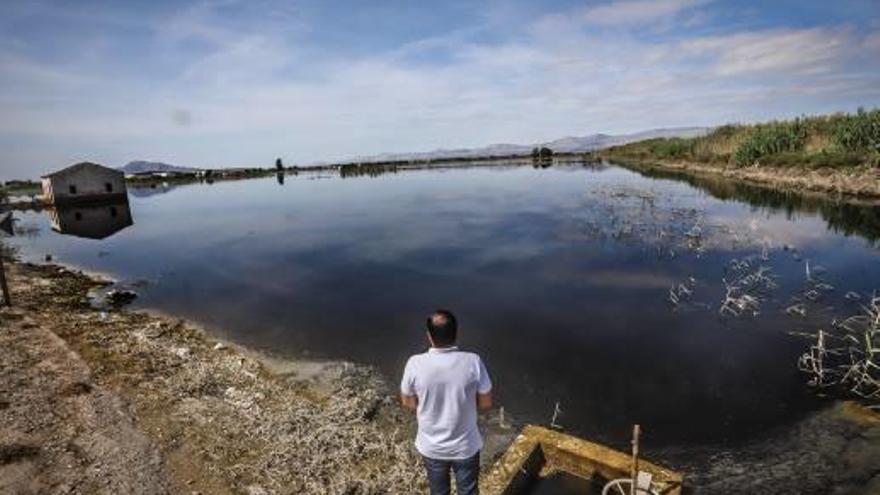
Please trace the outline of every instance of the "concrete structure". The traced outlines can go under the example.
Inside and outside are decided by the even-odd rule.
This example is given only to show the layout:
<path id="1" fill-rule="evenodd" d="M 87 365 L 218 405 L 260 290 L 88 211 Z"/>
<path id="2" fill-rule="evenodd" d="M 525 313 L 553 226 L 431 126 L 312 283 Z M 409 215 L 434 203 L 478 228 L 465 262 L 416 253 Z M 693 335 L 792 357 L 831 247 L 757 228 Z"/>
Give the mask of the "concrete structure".
<path id="1" fill-rule="evenodd" d="M 79 163 L 42 177 L 43 199 L 48 204 L 71 204 L 113 202 L 127 200 L 127 191 L 123 172 L 96 164 L 87 162 Z"/>
<path id="2" fill-rule="evenodd" d="M 637 489 L 632 491 L 641 494 L 656 493 L 666 495 L 682 495 L 683 475 L 666 467 L 654 464 L 646 460 L 638 460 L 634 467 L 634 457 L 607 447 L 559 432 L 534 425 L 527 425 L 489 472 L 481 478 L 481 493 L 496 495 L 515 495 L 532 493 L 531 489 L 541 480 L 562 474 L 579 478 L 594 486 L 601 486 L 605 483 L 614 480 L 619 490 L 610 490 L 609 493 L 631 493 L 631 479 L 636 478 Z M 582 493 L 599 493 L 587 490 Z"/>

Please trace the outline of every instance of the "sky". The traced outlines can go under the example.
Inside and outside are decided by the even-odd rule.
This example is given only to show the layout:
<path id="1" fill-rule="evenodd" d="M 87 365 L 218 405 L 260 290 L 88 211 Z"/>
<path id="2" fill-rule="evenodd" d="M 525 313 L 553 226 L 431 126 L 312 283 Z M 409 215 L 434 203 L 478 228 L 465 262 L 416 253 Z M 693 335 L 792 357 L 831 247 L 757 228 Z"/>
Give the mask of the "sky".
<path id="1" fill-rule="evenodd" d="M 526 144 L 594 133 L 629 133 L 653 128 L 747 122 L 880 106 L 880 0 L 746 0 L 457 1 L 204 0 L 196 1 L 4 1 L 0 5 L 0 180 L 31 178 L 85 159 L 115 167 L 140 158 L 196 167 L 269 166 L 280 156 L 288 164 L 305 164 L 374 154 L 515 143 Z"/>

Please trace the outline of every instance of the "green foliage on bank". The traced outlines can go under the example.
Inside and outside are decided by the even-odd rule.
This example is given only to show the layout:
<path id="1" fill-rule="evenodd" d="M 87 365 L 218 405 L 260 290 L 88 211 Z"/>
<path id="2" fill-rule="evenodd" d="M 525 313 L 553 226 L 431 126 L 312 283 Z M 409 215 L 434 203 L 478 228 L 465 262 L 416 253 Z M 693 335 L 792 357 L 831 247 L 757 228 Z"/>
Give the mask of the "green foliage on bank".
<path id="1" fill-rule="evenodd" d="M 717 128 L 705 136 L 692 138 L 660 138 L 609 148 L 600 153 L 610 158 L 630 158 L 642 160 L 667 160 L 690 161 L 716 165 L 789 167 L 798 166 L 813 168 L 841 168 L 867 165 L 880 166 L 880 109 L 866 111 L 860 109 L 857 113 L 851 114 L 842 113 L 798 118 L 791 120 L 747 125 L 729 124 Z"/>
<path id="2" fill-rule="evenodd" d="M 790 122 L 774 122 L 767 124 L 755 126 L 755 128 L 750 134 L 735 150 L 733 158 L 734 162 L 739 165 L 750 165 L 765 157 L 787 153 L 795 153 L 803 151 L 806 140 L 806 130 L 798 118 Z"/>
<path id="3" fill-rule="evenodd" d="M 869 111 L 859 110 L 856 114 L 843 116 L 834 128 L 834 141 L 841 149 L 852 152 L 865 152 L 880 153 L 880 108 Z"/>

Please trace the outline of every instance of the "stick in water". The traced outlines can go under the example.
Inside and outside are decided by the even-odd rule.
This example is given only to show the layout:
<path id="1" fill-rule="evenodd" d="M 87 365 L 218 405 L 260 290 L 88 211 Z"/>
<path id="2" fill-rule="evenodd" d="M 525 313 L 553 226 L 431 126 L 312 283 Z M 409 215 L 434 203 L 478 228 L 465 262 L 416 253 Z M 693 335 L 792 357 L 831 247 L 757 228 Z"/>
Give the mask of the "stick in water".
<path id="1" fill-rule="evenodd" d="M 632 450 L 632 459 L 633 457 L 631 476 L 631 495 L 637 495 L 638 462 L 639 450 L 640 424 L 635 424 L 633 427 Z"/>

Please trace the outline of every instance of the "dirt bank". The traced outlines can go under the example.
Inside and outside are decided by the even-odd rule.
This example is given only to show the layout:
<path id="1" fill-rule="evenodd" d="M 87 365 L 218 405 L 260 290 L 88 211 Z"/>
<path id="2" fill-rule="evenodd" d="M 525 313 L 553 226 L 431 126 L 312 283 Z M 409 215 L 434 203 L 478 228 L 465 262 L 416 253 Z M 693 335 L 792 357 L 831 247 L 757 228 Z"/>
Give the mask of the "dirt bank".
<path id="1" fill-rule="evenodd" d="M 655 169 L 714 177 L 723 177 L 782 190 L 788 190 L 799 193 L 808 192 L 828 194 L 843 197 L 854 201 L 869 202 L 880 205 L 880 173 L 877 169 L 865 166 L 842 169 L 821 168 L 813 169 L 798 167 L 738 167 L 704 164 L 686 161 L 643 160 L 612 154 L 604 155 L 600 152 L 601 157 L 638 170 Z"/>
<path id="2" fill-rule="evenodd" d="M 60 267 L 14 264 L 9 268 L 16 307 L 0 312 L 0 493 L 199 493 L 206 494 L 249 493 L 415 493 L 423 490 L 423 475 L 411 444 L 413 421 L 403 415 L 380 380 L 369 371 L 349 364 L 325 364 L 316 369 L 289 366 L 274 375 L 256 359 L 207 338 L 202 331 L 179 321 L 126 311 L 100 312 L 91 308 L 84 294 L 98 283 L 83 275 Z"/>

